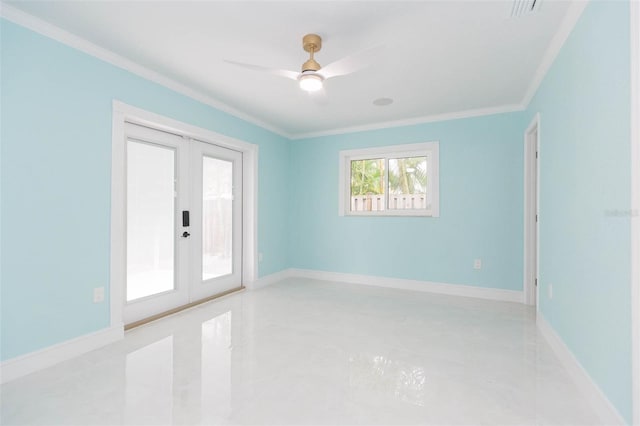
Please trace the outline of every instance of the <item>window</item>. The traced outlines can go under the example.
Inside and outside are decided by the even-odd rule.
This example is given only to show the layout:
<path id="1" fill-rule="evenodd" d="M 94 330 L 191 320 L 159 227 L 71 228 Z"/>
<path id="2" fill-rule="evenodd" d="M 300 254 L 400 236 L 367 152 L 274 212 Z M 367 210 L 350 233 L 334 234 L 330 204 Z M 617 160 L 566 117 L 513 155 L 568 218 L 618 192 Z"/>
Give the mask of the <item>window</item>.
<path id="1" fill-rule="evenodd" d="M 438 142 L 424 143 L 342 151 L 340 153 L 340 215 L 423 216 L 439 217 L 438 176 Z"/>

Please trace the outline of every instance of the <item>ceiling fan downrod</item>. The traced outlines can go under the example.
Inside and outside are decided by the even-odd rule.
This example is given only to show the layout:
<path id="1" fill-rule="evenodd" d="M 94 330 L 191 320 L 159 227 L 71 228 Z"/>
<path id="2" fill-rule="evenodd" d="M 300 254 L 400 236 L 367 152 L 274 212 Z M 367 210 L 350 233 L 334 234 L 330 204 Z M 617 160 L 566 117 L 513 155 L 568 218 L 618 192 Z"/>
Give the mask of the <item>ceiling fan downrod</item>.
<path id="1" fill-rule="evenodd" d="M 314 59 L 314 53 L 320 51 L 322 46 L 322 41 L 320 36 L 315 34 L 308 34 L 303 37 L 303 49 L 310 53 L 310 57 L 307 61 L 303 63 L 302 68 L 302 72 L 309 71 L 317 71 L 321 69 L 321 65 Z"/>

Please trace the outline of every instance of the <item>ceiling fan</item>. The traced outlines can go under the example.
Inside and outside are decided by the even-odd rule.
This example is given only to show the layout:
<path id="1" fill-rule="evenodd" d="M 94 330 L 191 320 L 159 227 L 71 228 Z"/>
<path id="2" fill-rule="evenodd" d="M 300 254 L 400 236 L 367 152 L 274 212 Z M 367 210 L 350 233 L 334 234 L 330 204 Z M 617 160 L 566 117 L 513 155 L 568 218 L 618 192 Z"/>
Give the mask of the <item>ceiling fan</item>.
<path id="1" fill-rule="evenodd" d="M 310 54 L 309 59 L 302 64 L 301 72 L 272 68 L 226 60 L 225 62 L 238 66 L 254 70 L 267 72 L 276 75 L 298 81 L 301 89 L 308 92 L 320 91 L 323 87 L 323 82 L 328 79 L 353 73 L 369 65 L 370 60 L 382 49 L 382 46 L 373 47 L 333 62 L 326 66 L 322 67 L 314 58 L 314 54 L 321 50 L 322 44 L 322 40 L 320 36 L 316 34 L 308 34 L 303 37 L 302 42 L 304 50 Z"/>

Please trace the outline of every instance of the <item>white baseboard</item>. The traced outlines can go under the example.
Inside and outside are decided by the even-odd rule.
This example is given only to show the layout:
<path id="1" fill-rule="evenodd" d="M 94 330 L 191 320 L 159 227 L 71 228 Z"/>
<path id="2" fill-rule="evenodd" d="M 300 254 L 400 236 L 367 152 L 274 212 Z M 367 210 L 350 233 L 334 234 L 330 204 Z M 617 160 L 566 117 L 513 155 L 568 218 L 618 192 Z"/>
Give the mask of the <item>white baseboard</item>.
<path id="1" fill-rule="evenodd" d="M 281 271 L 261 277 L 254 281 L 245 285 L 247 289 L 252 290 L 256 290 L 276 283 L 287 278 L 291 277 L 291 273 L 292 269 L 286 269 Z"/>
<path id="2" fill-rule="evenodd" d="M 352 274 L 299 269 L 286 269 L 260 278 L 245 285 L 250 290 L 256 290 L 274 284 L 287 278 L 294 277 L 368 285 L 383 287 L 477 298 L 522 303 L 522 292 L 518 291 L 475 287 L 464 285 L 445 284 L 422 281 Z M 83 354 L 123 338 L 124 334 L 123 325 L 114 326 L 5 361 L 0 364 L 0 383 L 5 383 L 15 379 Z"/>
<path id="3" fill-rule="evenodd" d="M 523 292 L 521 291 L 478 287 L 466 285 L 438 283 L 424 281 L 353 274 L 301 269 L 290 269 L 289 276 L 307 278 L 321 280 L 342 282 L 390 288 L 435 293 L 492 300 L 523 303 Z"/>
<path id="4" fill-rule="evenodd" d="M 0 383 L 5 383 L 78 356 L 124 338 L 124 324 L 117 325 L 82 336 L 33 352 L 14 358 L 5 361 L 0 364 Z"/>
<path id="5" fill-rule="evenodd" d="M 587 372 L 561 338 L 552 327 L 544 318 L 539 311 L 536 320 L 537 327 L 542 335 L 549 344 L 555 354 L 559 359 L 579 389 L 588 399 L 591 407 L 596 411 L 603 425 L 624 425 L 627 423 Z"/>

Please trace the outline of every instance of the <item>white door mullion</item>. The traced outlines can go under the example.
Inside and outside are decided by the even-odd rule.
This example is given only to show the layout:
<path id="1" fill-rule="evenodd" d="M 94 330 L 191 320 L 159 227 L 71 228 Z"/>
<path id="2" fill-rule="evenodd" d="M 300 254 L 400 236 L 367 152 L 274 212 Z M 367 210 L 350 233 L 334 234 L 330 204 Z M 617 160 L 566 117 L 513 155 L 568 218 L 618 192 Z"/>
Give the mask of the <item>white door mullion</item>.
<path id="1" fill-rule="evenodd" d="M 188 301 L 189 284 L 191 275 L 189 260 L 191 256 L 192 248 L 191 240 L 193 232 L 190 219 L 190 227 L 183 227 L 182 211 L 190 211 L 190 202 L 191 198 L 190 193 L 191 182 L 190 159 L 190 147 L 188 138 L 182 137 L 182 143 L 183 149 L 180 151 L 178 160 L 179 168 L 179 172 L 177 175 L 177 192 L 179 195 L 176 229 L 179 243 L 178 260 L 179 273 L 178 278 L 180 285 L 184 287 L 187 295 L 186 300 Z M 189 235 L 186 236 L 185 232 Z"/>

